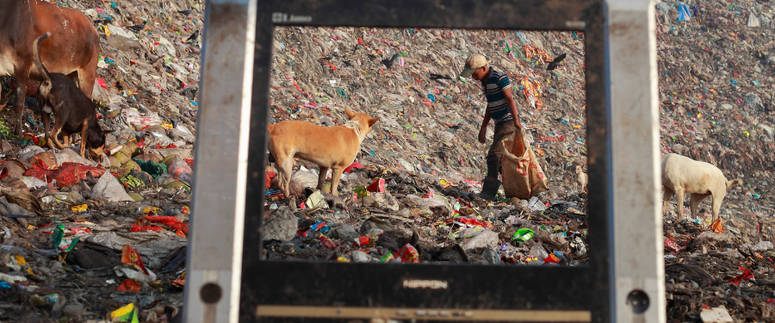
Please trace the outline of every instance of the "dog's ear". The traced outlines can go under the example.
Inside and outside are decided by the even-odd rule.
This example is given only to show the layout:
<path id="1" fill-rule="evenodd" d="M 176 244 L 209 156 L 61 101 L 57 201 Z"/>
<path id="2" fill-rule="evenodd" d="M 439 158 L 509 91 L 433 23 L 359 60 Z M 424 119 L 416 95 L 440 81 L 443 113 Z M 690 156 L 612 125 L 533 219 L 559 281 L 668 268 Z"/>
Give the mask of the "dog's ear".
<path id="1" fill-rule="evenodd" d="M 355 113 L 354 113 L 350 110 L 348 109 L 350 108 L 345 107 L 345 111 L 346 115 L 348 118 L 348 119 L 352 119 L 355 115 Z"/>
<path id="2" fill-rule="evenodd" d="M 373 118 L 369 119 L 368 123 L 370 127 L 374 125 L 376 122 L 380 120 L 379 116 L 378 118 Z"/>

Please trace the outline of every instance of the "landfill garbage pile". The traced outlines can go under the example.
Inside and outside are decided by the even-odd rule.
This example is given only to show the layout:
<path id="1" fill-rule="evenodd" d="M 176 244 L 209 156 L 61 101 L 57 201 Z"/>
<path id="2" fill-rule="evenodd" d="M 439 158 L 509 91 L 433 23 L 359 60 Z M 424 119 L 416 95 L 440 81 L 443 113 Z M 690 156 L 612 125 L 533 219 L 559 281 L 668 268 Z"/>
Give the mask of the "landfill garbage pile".
<path id="1" fill-rule="evenodd" d="M 420 29 L 326 28 L 283 27 L 275 29 L 270 121 L 300 120 L 330 127 L 344 123 L 344 107 L 381 118 L 363 142 L 355 164 L 344 174 L 338 197 L 316 190 L 316 166 L 302 161 L 294 175 L 290 200 L 279 194 L 273 169 L 268 167 L 264 237 L 266 259 L 360 262 L 462 262 L 528 266 L 582 265 L 591 250 L 587 250 L 586 197 L 576 166 L 586 165 L 583 33 Z M 71 0 L 56 3 L 81 10 L 93 20 L 102 41 L 97 100 L 102 128 L 116 130 L 107 137 L 106 157 L 98 163 L 80 158 L 73 149 L 47 150 L 35 100 L 28 96 L 24 138 L 14 138 L 0 121 L 0 155 L 0 261 L 6 265 L 0 273 L 0 320 L 105 320 L 157 322 L 170 320 L 180 312 L 185 275 L 185 251 L 201 45 L 202 1 L 131 2 Z M 675 201 L 664 221 L 668 318 L 672 321 L 709 321 L 713 316 L 760 322 L 772 314 L 773 245 L 768 162 L 773 147 L 771 71 L 772 5 L 768 2 L 684 2 L 656 3 L 662 152 L 675 152 L 719 166 L 729 178 L 744 178 L 745 188 L 730 189 L 722 207 L 722 224 L 710 225 L 708 204 L 701 205 L 702 218 L 675 223 Z M 481 188 L 487 147 L 476 140 L 485 105 L 478 83 L 457 77 L 466 56 L 476 51 L 487 55 L 493 66 L 508 73 L 526 134 L 550 182 L 549 190 L 527 200 L 500 198 L 488 203 L 475 197 Z M 1 115 L 8 121 L 14 80 L 2 78 Z M 550 71 L 546 68 L 563 53 L 566 58 Z"/>
<path id="2" fill-rule="evenodd" d="M 671 202 L 664 226 L 668 319 L 673 322 L 704 321 L 730 322 L 771 320 L 775 306 L 772 291 L 774 275 L 772 201 L 770 183 L 774 183 L 770 166 L 775 157 L 773 142 L 773 63 L 771 53 L 774 39 L 772 18 L 775 4 L 765 1 L 663 1 L 656 4 L 661 140 L 661 153 L 673 152 L 720 167 L 728 179 L 742 178 L 745 185 L 729 190 L 721 208 L 721 225 L 710 223 L 710 199 L 700 205 L 700 219 L 685 217 L 682 223 L 675 223 L 676 201 Z"/>
<path id="3" fill-rule="evenodd" d="M 140 1 L 124 2 L 117 1 L 67 0 L 56 4 L 77 9 L 92 19 L 100 38 L 97 90 L 98 120 L 103 129 L 110 129 L 102 159 L 95 161 L 84 159 L 77 153 L 80 140 L 67 149 L 48 149 L 34 93 L 28 93 L 24 121 L 24 137 L 15 137 L 9 132 L 13 98 L 14 78 L 1 78 L 0 131 L 5 139 L 0 141 L 0 262 L 0 320 L 26 322 L 48 321 L 91 322 L 103 320 L 117 322 L 166 322 L 178 317 L 182 306 L 193 156 L 203 17 L 202 0 Z M 37 85 L 28 87 L 34 92 Z"/>

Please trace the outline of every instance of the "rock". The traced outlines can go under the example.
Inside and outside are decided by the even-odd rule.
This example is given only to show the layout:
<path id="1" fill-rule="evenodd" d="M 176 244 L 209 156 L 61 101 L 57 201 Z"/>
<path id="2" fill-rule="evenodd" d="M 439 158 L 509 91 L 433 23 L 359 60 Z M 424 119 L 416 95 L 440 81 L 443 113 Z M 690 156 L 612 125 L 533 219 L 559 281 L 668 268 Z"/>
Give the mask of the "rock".
<path id="1" fill-rule="evenodd" d="M 92 199 L 104 199 L 113 202 L 130 201 L 134 201 L 126 192 L 124 188 L 114 176 L 108 172 L 105 172 L 99 179 L 96 185 L 93 187 L 92 194 Z"/>
<path id="2" fill-rule="evenodd" d="M 500 255 L 492 248 L 488 246 L 482 248 L 477 248 L 467 251 L 467 255 L 471 263 L 488 264 L 496 264 L 500 263 Z"/>
<path id="3" fill-rule="evenodd" d="M 298 218 L 288 209 L 290 208 L 283 206 L 268 216 L 262 229 L 262 239 L 265 241 L 269 240 L 290 241 L 295 237 L 298 229 Z"/>
<path id="4" fill-rule="evenodd" d="M 489 246 L 491 248 L 497 248 L 499 242 L 499 238 L 497 233 L 492 231 L 488 229 L 484 229 L 484 231 L 478 234 L 469 240 L 464 243 L 461 247 L 466 251 L 478 248 L 484 248 Z"/>
<path id="5" fill-rule="evenodd" d="M 359 236 L 358 232 L 355 231 L 349 224 L 343 223 L 337 223 L 330 226 L 330 232 L 329 234 L 331 238 L 349 242 L 356 240 Z"/>
<path id="6" fill-rule="evenodd" d="M 91 249 L 79 249 L 71 252 L 71 256 L 76 264 L 80 267 L 85 269 L 89 269 L 109 267 L 116 264 L 106 258 L 102 253 L 95 251 Z"/>

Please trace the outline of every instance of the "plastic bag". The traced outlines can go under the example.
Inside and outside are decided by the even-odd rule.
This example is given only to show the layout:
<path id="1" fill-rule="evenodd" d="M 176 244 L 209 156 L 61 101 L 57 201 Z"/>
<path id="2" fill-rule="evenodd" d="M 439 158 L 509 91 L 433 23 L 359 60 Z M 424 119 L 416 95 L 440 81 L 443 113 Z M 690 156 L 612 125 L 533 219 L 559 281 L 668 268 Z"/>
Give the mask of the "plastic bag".
<path id="1" fill-rule="evenodd" d="M 538 258 L 538 260 L 544 261 L 549 255 L 548 253 L 543 247 L 541 242 L 537 242 L 530 250 L 529 254 L 530 256 L 534 256 Z"/>
<path id="2" fill-rule="evenodd" d="M 308 188 L 313 188 L 317 187 L 318 181 L 318 174 L 313 170 L 306 169 L 304 166 L 301 166 L 299 170 L 291 175 L 291 180 L 296 182 L 303 187 Z"/>
<path id="3" fill-rule="evenodd" d="M 173 175 L 175 179 L 190 184 L 191 182 L 192 170 L 190 166 L 182 159 L 177 159 L 169 166 L 168 173 Z"/>
<path id="4" fill-rule="evenodd" d="M 693 16 L 692 15 L 689 9 L 683 2 L 679 3 L 678 12 L 679 10 L 679 16 L 677 20 L 679 22 L 685 21 L 691 18 Z"/>
<path id="5" fill-rule="evenodd" d="M 523 128 L 508 136 L 501 142 L 504 147 L 503 174 L 503 186 L 506 197 L 528 198 L 534 196 L 548 189 L 548 181 L 529 144 L 524 140 L 525 136 Z"/>

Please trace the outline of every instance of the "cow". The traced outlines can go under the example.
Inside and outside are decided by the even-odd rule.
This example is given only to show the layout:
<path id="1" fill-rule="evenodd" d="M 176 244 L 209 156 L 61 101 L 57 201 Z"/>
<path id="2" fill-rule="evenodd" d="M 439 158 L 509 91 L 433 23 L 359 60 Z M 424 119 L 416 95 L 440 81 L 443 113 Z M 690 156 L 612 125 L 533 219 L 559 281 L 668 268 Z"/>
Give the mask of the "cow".
<path id="1" fill-rule="evenodd" d="M 99 37 L 95 28 L 89 18 L 77 10 L 58 6 L 41 0 L 0 0 L 0 52 L 0 76 L 13 76 L 16 81 L 16 98 L 14 102 L 15 112 L 13 118 L 15 122 L 15 134 L 21 137 L 23 130 L 22 118 L 28 81 L 30 79 L 41 81 L 44 77 L 37 69 L 33 68 L 33 44 L 36 38 L 49 32 L 52 38 L 40 46 L 40 58 L 50 72 L 65 74 L 76 83 L 84 94 L 91 100 L 96 78 L 96 72 L 99 55 Z"/>

